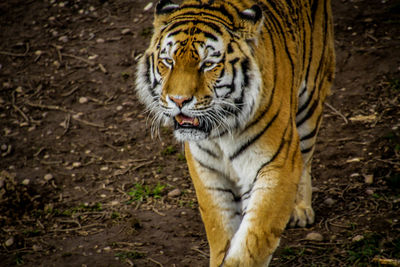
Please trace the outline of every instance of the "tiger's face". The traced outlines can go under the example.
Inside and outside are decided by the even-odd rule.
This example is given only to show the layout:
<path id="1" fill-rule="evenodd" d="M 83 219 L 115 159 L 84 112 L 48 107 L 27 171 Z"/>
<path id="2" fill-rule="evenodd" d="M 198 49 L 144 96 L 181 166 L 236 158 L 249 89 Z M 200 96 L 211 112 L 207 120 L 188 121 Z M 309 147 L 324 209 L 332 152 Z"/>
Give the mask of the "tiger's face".
<path id="1" fill-rule="evenodd" d="M 194 20 L 184 20 L 184 13 L 173 16 L 174 11 L 160 29 L 156 28 L 151 45 L 139 63 L 137 83 L 137 89 L 141 98 L 155 115 L 154 121 L 155 127 L 161 123 L 173 124 L 175 137 L 180 141 L 197 140 L 219 137 L 242 127 L 248 122 L 257 106 L 257 96 L 260 90 L 261 76 L 255 59 L 252 54 L 254 42 L 250 43 L 248 39 L 243 38 L 240 34 L 231 30 L 223 23 L 209 20 L 212 14 L 207 14 Z"/>

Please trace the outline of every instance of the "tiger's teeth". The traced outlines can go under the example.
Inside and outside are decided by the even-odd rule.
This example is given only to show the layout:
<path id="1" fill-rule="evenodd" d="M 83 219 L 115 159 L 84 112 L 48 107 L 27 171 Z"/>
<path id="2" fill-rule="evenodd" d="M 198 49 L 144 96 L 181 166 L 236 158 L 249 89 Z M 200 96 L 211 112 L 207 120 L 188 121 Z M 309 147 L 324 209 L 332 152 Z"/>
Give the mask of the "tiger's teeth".
<path id="1" fill-rule="evenodd" d="M 185 116 L 185 115 L 180 114 L 176 116 L 175 117 L 175 118 L 179 125 L 189 124 L 194 126 L 198 126 L 199 125 L 199 121 L 198 118 L 194 118 Z"/>

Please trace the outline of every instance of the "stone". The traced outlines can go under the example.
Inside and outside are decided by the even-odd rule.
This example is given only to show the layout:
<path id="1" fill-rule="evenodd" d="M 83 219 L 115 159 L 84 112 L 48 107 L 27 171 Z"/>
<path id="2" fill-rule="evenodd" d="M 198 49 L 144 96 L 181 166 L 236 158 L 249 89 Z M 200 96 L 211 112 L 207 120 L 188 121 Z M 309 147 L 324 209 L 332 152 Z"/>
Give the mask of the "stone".
<path id="1" fill-rule="evenodd" d="M 312 233 L 308 233 L 305 238 L 306 240 L 313 241 L 322 241 L 324 240 L 323 236 L 319 233 L 315 232 L 310 232 Z"/>
<path id="2" fill-rule="evenodd" d="M 49 181 L 53 179 L 54 178 L 52 174 L 50 173 L 49 173 L 45 175 L 44 178 L 45 181 Z"/>
<path id="3" fill-rule="evenodd" d="M 328 206 L 330 207 L 334 205 L 335 204 L 335 200 L 332 199 L 332 198 L 328 198 L 324 200 L 324 203 Z"/>
<path id="4" fill-rule="evenodd" d="M 177 188 L 173 190 L 168 193 L 168 197 L 177 197 L 181 195 L 181 193 L 180 189 Z"/>

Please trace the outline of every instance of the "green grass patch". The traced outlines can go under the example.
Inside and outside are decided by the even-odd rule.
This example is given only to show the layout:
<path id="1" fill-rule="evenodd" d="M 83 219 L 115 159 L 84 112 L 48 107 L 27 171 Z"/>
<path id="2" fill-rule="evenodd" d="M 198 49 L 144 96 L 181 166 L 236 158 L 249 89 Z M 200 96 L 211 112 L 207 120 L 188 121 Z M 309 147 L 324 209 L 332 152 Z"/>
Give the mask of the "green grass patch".
<path id="1" fill-rule="evenodd" d="M 101 203 L 95 203 L 91 205 L 87 204 L 81 204 L 78 206 L 62 211 L 61 213 L 57 210 L 57 213 L 55 213 L 56 210 L 53 210 L 54 214 L 57 215 L 68 216 L 68 217 L 73 215 L 75 213 L 80 212 L 84 212 L 93 211 L 91 212 L 101 211 L 103 210 L 102 205 Z"/>
<path id="2" fill-rule="evenodd" d="M 148 185 L 136 184 L 129 190 L 127 194 L 131 197 L 127 204 L 129 204 L 136 201 L 144 201 L 149 198 L 151 197 L 156 199 L 161 198 L 165 185 L 162 185 L 158 183 L 154 186 L 153 187 Z"/>
<path id="3" fill-rule="evenodd" d="M 285 261 L 291 261 L 295 259 L 304 255 L 305 249 L 303 248 L 294 248 L 290 247 L 286 246 L 288 247 L 283 248 L 282 252 L 280 256 L 281 259 Z"/>
<path id="4" fill-rule="evenodd" d="M 126 259 L 140 259 L 145 257 L 145 254 L 137 251 L 129 251 L 125 252 L 120 252 L 115 254 L 115 257 L 119 257 L 118 258 L 123 260 Z"/>
<path id="5" fill-rule="evenodd" d="M 355 242 L 351 244 L 347 251 L 348 255 L 348 261 L 354 265 L 361 266 L 367 266 L 371 262 L 375 255 L 378 255 L 380 251 L 380 244 L 382 237 L 375 233 L 373 233 L 366 236 L 362 240 Z"/>
<path id="6" fill-rule="evenodd" d="M 161 151 L 161 155 L 163 156 L 172 155 L 176 153 L 177 151 L 176 147 L 172 145 L 168 146 Z"/>
<path id="7" fill-rule="evenodd" d="M 177 159 L 180 161 L 186 161 L 185 155 L 182 153 L 177 153 Z"/>

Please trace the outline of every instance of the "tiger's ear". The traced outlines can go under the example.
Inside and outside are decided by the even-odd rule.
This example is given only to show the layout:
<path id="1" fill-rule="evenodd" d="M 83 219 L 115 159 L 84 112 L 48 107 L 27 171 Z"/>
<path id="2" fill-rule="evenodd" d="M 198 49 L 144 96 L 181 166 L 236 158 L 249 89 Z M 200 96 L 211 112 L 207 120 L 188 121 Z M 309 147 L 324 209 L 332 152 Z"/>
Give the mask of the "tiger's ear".
<path id="1" fill-rule="evenodd" d="M 258 34 L 259 34 L 261 28 L 261 24 L 263 20 L 263 16 L 261 8 L 257 5 L 253 5 L 252 7 L 242 11 L 239 14 L 241 19 L 240 23 L 240 27 L 241 36 L 247 40 L 256 42 Z"/>
<path id="2" fill-rule="evenodd" d="M 174 3 L 170 0 L 160 0 L 158 4 L 156 6 L 155 12 L 154 27 L 156 28 L 161 27 L 165 25 L 168 19 L 170 13 L 171 13 L 179 8 L 179 5 Z"/>
<path id="3" fill-rule="evenodd" d="M 262 17 L 262 12 L 261 8 L 257 5 L 253 5 L 251 8 L 244 10 L 241 12 L 240 13 L 241 18 L 245 20 L 252 21 L 250 22 L 257 23 Z"/>
<path id="4" fill-rule="evenodd" d="M 178 8 L 179 8 L 179 6 L 178 4 L 174 4 L 171 0 L 160 0 L 156 7 L 156 15 L 168 14 L 169 13 L 173 11 Z"/>

